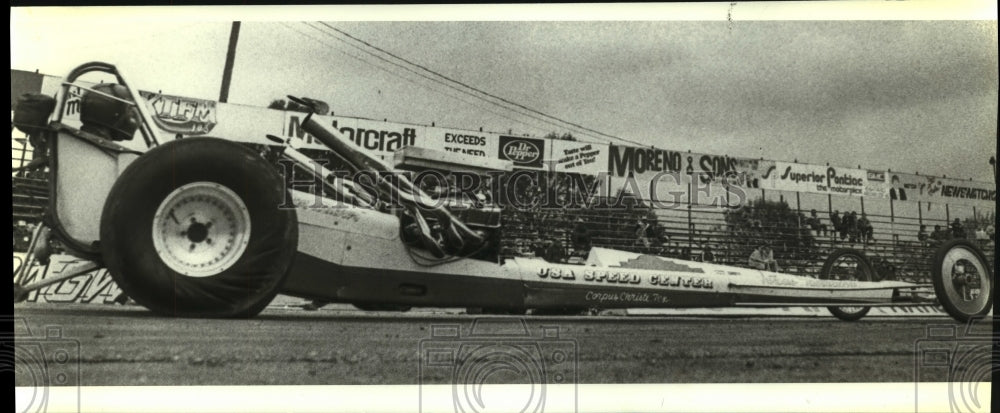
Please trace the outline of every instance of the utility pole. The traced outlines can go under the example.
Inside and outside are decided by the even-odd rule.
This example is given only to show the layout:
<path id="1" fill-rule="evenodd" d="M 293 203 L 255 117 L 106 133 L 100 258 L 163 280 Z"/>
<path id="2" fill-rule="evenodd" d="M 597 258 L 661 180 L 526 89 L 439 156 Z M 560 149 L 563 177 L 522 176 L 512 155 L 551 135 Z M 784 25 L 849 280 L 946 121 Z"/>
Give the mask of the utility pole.
<path id="1" fill-rule="evenodd" d="M 235 57 L 236 48 L 238 40 L 240 27 L 240 21 L 233 21 L 228 48 L 224 70 L 219 100 L 220 103 L 227 103 Z"/>
<path id="2" fill-rule="evenodd" d="M 996 162 L 996 158 L 995 156 L 991 156 L 989 160 L 989 162 L 993 169 L 994 177 L 994 182 L 996 186 L 997 180 Z"/>

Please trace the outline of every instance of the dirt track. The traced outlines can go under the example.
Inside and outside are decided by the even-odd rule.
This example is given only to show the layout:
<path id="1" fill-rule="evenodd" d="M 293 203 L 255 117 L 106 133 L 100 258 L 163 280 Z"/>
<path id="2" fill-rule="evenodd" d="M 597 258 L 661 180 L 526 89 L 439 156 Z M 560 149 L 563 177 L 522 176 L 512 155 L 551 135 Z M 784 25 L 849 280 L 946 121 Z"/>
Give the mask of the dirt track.
<path id="1" fill-rule="evenodd" d="M 469 342 L 493 344 L 515 340 L 519 320 L 492 316 L 480 317 L 479 333 L 495 335 L 477 341 L 466 338 L 475 316 L 420 312 L 402 314 L 328 310 L 312 311 L 270 309 L 252 320 L 173 319 L 158 317 L 140 307 L 22 303 L 14 307 L 17 344 L 29 343 L 25 325 L 35 337 L 44 335 L 48 327 L 58 327 L 70 350 L 69 366 L 79 362 L 79 383 L 86 386 L 132 385 L 379 384 L 450 383 L 454 373 L 447 369 L 420 369 L 421 342 L 456 347 Z M 559 373 L 579 383 L 854 382 L 912 382 L 915 377 L 915 346 L 926 337 L 928 325 L 956 326 L 947 318 L 868 318 L 854 324 L 827 318 L 750 318 L 542 317 L 524 317 L 531 338 L 527 341 L 547 363 L 555 348 L 564 354 Z M 461 338 L 432 338 L 431 331 L 453 331 L 434 326 L 460 325 Z M 949 377 L 920 368 L 921 379 L 941 381 Z M 558 326 L 558 337 L 542 338 L 542 326 Z M 20 386 L 33 384 L 19 366 L 16 382 Z M 492 382 L 521 382 L 517 376 L 496 375 Z M 79 357 L 72 346 L 79 341 Z"/>

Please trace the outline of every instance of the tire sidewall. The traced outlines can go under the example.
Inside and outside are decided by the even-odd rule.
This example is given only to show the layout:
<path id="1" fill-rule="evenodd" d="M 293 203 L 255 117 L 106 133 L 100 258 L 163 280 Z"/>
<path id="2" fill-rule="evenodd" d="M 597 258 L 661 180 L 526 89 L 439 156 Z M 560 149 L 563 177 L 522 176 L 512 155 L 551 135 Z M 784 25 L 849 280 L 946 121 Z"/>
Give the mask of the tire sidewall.
<path id="1" fill-rule="evenodd" d="M 854 256 L 858 258 L 865 271 L 872 276 L 876 276 L 874 269 L 870 261 L 865 254 L 857 250 L 844 248 L 846 249 L 837 249 L 830 253 L 830 254 L 823 264 L 820 275 L 820 279 L 829 279 L 828 275 L 837 259 L 844 256 Z M 871 280 L 857 280 L 860 281 L 873 281 Z"/>
<path id="2" fill-rule="evenodd" d="M 868 314 L 872 307 L 863 307 L 860 311 L 853 312 L 842 310 L 847 307 L 832 307 L 828 307 L 828 311 L 834 316 L 839 319 L 843 321 L 855 321 L 859 320 Z"/>
<path id="3" fill-rule="evenodd" d="M 972 242 L 964 239 L 958 239 L 949 241 L 939 246 L 933 254 L 931 262 L 931 275 L 935 293 L 944 310 L 957 321 L 966 322 L 989 313 L 992 308 L 995 295 L 995 281 L 991 264 L 981 249 Z M 946 275 L 941 272 L 944 259 L 949 251 L 957 247 L 964 248 L 972 252 L 975 257 L 980 260 L 986 274 L 986 282 L 990 284 L 987 299 L 987 305 L 979 311 L 973 314 L 968 314 L 957 308 L 948 298 L 944 285 L 946 281 L 950 282 L 950 275 L 945 279 Z"/>
<path id="4" fill-rule="evenodd" d="M 137 302 L 158 313 L 174 316 L 218 317 L 251 316 L 263 309 L 277 293 L 287 274 L 297 246 L 297 228 L 294 209 L 280 209 L 286 195 L 282 177 L 255 152 L 237 143 L 213 138 L 188 138 L 167 143 L 151 150 L 133 162 L 117 180 L 110 193 L 102 215 L 101 244 L 107 267 L 116 283 Z M 167 266 L 155 250 L 152 237 L 154 214 L 166 197 L 179 187 L 195 182 L 210 182 L 222 185 L 235 193 L 247 208 L 250 218 L 250 237 L 241 257 L 221 273 L 207 277 L 191 277 L 178 273 Z M 274 245 L 277 238 L 284 239 L 284 245 Z"/>
<path id="5" fill-rule="evenodd" d="M 845 256 L 853 256 L 857 258 L 867 273 L 872 277 L 876 276 L 874 269 L 870 261 L 863 252 L 852 249 L 835 249 L 828 257 L 825 261 L 820 274 L 820 279 L 829 279 L 829 273 L 838 259 Z M 857 306 L 863 309 L 853 312 L 843 310 L 845 308 L 854 306 L 829 306 L 827 308 L 830 313 L 837 318 L 844 321 L 857 321 L 867 315 L 871 308 L 866 306 Z M 873 281 L 871 280 L 858 280 L 861 281 Z"/>

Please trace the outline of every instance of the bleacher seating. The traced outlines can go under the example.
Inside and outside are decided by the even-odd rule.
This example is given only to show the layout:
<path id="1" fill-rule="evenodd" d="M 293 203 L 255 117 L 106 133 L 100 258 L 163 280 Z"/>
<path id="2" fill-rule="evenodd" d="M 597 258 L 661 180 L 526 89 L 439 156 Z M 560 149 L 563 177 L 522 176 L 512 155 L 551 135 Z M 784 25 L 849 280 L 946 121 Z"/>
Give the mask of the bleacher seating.
<path id="1" fill-rule="evenodd" d="M 592 233 L 590 245 L 688 259 L 699 260 L 706 246 L 710 247 L 717 263 L 746 267 L 752 245 L 739 245 L 734 231 L 740 231 L 725 220 L 725 208 L 682 207 L 654 210 L 658 230 L 670 237 L 654 241 L 648 247 L 633 232 L 636 224 L 634 215 L 613 211 L 571 210 L 545 211 L 548 217 L 543 229 L 538 227 L 538 213 L 504 209 L 503 242 L 519 247 L 504 249 L 508 255 L 532 254 L 530 250 L 533 244 L 550 240 L 558 241 L 566 250 L 563 256 L 586 256 L 586 251 L 575 251 L 571 238 L 574 225 L 581 220 L 589 226 Z M 936 224 L 948 229 L 951 216 L 939 217 L 917 211 L 918 216 L 865 214 L 873 227 L 871 240 L 862 240 L 859 233 L 854 243 L 850 234 L 843 238 L 833 227 L 828 210 L 816 208 L 819 220 L 829 228 L 826 234 L 810 229 L 804 221 L 793 227 L 765 228 L 765 233 L 792 234 L 802 230 L 810 236 L 800 236 L 801 243 L 797 245 L 772 245 L 783 272 L 818 277 L 824 262 L 832 251 L 842 248 L 859 249 L 867 255 L 882 277 L 913 282 L 928 282 L 930 273 L 929 261 L 935 243 L 917 240 L 920 226 L 925 224 L 930 232 Z M 978 240 L 989 260 L 993 260 L 994 240 Z M 841 208 L 842 215 L 853 210 L 861 217 L 863 205 L 856 209 Z M 790 207 L 803 217 L 809 217 L 809 210 Z"/>

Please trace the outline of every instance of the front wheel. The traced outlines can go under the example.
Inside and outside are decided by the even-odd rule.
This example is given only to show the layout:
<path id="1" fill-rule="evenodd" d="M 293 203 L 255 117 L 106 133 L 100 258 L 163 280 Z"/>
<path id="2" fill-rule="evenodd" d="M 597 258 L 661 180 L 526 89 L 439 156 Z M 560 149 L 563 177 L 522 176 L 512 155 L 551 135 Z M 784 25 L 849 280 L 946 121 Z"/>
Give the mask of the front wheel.
<path id="1" fill-rule="evenodd" d="M 118 179 L 110 192 L 102 215 L 100 244 L 105 263 L 113 279 L 126 294 L 140 304 L 161 315 L 188 317 L 247 317 L 256 315 L 274 298 L 289 272 L 297 246 L 297 222 L 294 208 L 282 208 L 286 200 L 284 180 L 264 159 L 247 147 L 225 140 L 209 138 L 187 138 L 170 142 L 151 150 L 133 162 Z"/>
<path id="2" fill-rule="evenodd" d="M 989 312 L 992 307 L 994 295 L 991 267 L 982 251 L 970 241 L 959 239 L 945 243 L 938 248 L 933 256 L 931 272 L 932 280 L 936 295 L 946 312 L 957 321 L 964 322 L 983 316 Z"/>
<path id="3" fill-rule="evenodd" d="M 820 275 L 820 279 L 839 280 L 873 281 L 875 274 L 872 266 L 862 252 L 850 249 L 839 249 L 832 252 L 823 265 Z M 829 312 L 837 318 L 844 321 L 857 321 L 866 316 L 872 307 L 860 306 L 828 306 Z"/>

